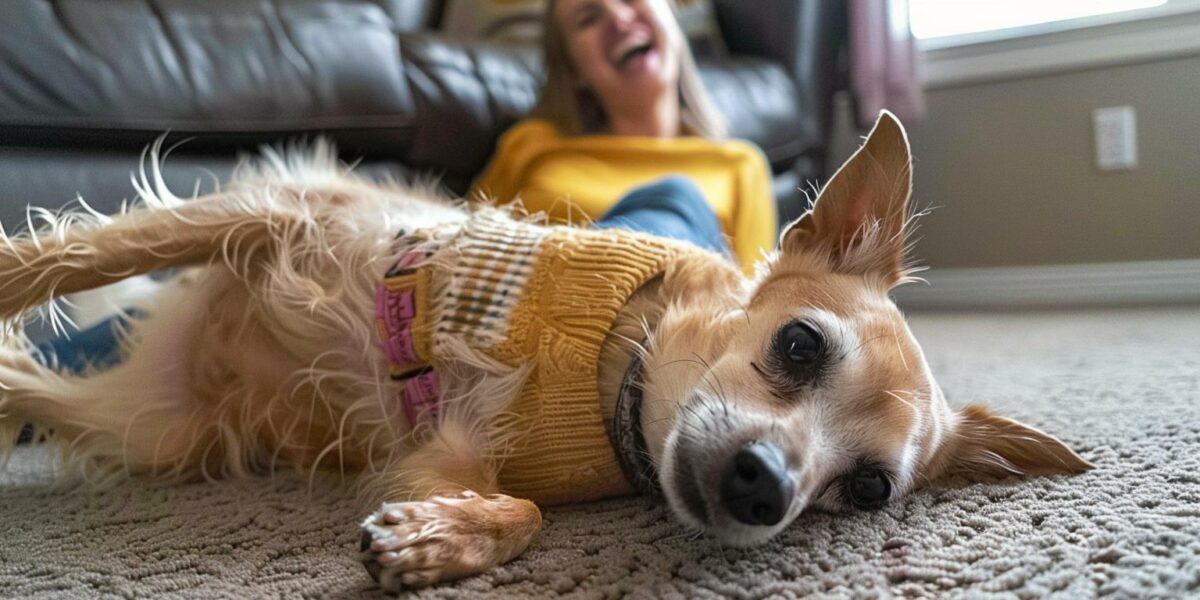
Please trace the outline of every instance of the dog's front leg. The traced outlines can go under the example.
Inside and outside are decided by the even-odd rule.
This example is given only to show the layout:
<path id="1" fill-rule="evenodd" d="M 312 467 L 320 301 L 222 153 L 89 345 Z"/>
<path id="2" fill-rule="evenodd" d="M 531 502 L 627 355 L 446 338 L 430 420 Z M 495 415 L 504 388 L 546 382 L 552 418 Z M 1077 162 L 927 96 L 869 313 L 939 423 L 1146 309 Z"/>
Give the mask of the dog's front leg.
<path id="1" fill-rule="evenodd" d="M 383 474 L 388 491 L 384 496 L 395 500 L 385 503 L 362 523 L 362 543 L 363 561 L 372 577 L 386 590 L 397 592 L 404 587 L 419 587 L 474 575 L 515 558 L 527 547 L 540 529 L 542 521 L 539 509 L 532 502 L 497 493 L 494 471 L 482 460 L 466 435 L 444 426 L 435 438 L 402 460 L 393 472 Z"/>

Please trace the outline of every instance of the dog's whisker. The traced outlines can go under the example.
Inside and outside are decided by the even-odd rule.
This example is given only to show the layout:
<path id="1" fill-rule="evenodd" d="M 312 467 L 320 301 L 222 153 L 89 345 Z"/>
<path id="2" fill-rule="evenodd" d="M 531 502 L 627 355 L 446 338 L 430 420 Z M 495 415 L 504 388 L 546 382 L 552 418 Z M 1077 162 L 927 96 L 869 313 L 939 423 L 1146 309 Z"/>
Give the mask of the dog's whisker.
<path id="1" fill-rule="evenodd" d="M 917 408 L 911 400 L 907 400 L 901 397 L 897 391 L 888 390 L 884 390 L 884 393 L 894 398 L 902 403 L 916 412 Z"/>

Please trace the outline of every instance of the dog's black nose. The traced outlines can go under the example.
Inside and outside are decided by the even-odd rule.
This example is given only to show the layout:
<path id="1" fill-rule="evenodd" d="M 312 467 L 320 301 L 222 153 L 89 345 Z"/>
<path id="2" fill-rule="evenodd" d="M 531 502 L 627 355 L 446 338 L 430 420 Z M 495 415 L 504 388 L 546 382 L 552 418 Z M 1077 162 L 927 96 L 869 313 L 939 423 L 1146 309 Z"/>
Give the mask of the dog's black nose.
<path id="1" fill-rule="evenodd" d="M 780 522 L 791 504 L 794 492 L 792 481 L 787 472 L 787 461 L 781 449 L 772 443 L 759 441 L 747 445 L 738 451 L 720 483 L 720 496 L 722 505 L 736 520 L 749 525 L 771 526 Z"/>

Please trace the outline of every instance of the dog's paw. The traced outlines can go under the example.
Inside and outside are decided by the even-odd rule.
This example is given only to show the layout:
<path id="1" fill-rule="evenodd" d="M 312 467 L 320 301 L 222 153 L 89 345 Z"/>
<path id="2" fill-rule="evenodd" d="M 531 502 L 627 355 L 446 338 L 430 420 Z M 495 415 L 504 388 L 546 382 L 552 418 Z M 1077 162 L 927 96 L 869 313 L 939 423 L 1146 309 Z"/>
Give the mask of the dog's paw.
<path id="1" fill-rule="evenodd" d="M 406 587 L 420 587 L 477 574 L 513 558 L 525 549 L 542 524 L 540 512 L 531 502 L 502 495 L 480 496 L 471 491 L 456 497 L 436 497 L 425 501 L 386 503 L 362 522 L 362 559 L 370 575 L 386 590 L 397 592 Z"/>

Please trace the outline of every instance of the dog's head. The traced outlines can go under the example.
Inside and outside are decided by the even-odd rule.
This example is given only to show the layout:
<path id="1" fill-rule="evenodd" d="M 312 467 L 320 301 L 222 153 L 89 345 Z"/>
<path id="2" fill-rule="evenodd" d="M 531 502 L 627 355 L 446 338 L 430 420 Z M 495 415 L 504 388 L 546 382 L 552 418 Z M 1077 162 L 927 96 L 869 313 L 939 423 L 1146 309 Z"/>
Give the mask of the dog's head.
<path id="1" fill-rule="evenodd" d="M 745 305 L 715 315 L 675 314 L 671 339 L 655 340 L 664 361 L 646 383 L 648 399 L 642 418 L 649 450 L 659 469 L 659 482 L 677 517 L 732 545 L 750 544 L 768 540 L 807 508 L 832 510 L 877 508 L 928 482 L 950 474 L 985 477 L 1019 474 L 1081 472 L 1091 466 L 1052 436 L 976 406 L 957 411 L 948 406 L 917 343 L 888 293 L 907 278 L 904 262 L 910 218 L 911 159 L 905 132 L 894 116 L 884 112 L 864 144 L 824 187 L 811 211 L 785 229 L 777 256 L 749 293 Z"/>

